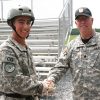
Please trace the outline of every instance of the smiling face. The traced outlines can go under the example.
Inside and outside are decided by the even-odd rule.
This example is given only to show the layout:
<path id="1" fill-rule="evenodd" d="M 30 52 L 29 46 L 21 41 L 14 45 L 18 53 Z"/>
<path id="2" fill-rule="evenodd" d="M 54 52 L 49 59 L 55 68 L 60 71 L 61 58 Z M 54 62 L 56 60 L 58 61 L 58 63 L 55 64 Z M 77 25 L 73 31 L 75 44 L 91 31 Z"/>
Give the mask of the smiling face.
<path id="1" fill-rule="evenodd" d="M 31 18 L 27 16 L 20 16 L 19 18 L 18 16 L 14 22 L 14 24 L 13 24 L 15 28 L 17 33 L 21 38 L 25 39 L 29 34 L 32 22 L 31 23 Z"/>
<path id="2" fill-rule="evenodd" d="M 92 33 L 92 29 L 93 19 L 92 17 L 83 16 L 79 16 L 75 21 L 75 23 L 80 32 L 80 35 L 85 38 L 89 38 L 90 37 Z"/>

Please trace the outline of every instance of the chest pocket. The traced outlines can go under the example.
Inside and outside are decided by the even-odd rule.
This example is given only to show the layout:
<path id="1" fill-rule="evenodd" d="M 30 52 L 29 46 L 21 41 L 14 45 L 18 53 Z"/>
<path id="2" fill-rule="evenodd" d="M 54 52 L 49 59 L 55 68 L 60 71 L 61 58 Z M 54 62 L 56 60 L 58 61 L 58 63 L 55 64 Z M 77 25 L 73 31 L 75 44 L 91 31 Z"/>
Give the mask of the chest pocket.
<path id="1" fill-rule="evenodd" d="M 18 58 L 19 66 L 20 67 L 22 72 L 24 75 L 29 76 L 33 74 L 36 74 L 36 72 L 33 67 L 33 64 L 31 54 L 28 54 L 28 52 L 22 52 L 24 53 L 21 52 Z"/>
<path id="2" fill-rule="evenodd" d="M 24 75 L 29 76 L 30 75 L 29 68 L 30 67 L 29 60 L 30 58 L 27 57 L 27 52 L 23 52 L 19 50 L 16 49 L 18 48 L 13 48 L 15 47 L 11 48 L 15 54 L 16 57 L 18 61 L 18 64 L 16 65 L 19 71 Z"/>
<path id="3" fill-rule="evenodd" d="M 86 50 L 81 48 L 79 49 L 73 50 L 72 55 L 72 59 L 71 59 L 73 64 L 76 66 L 81 66 L 79 65 L 85 66 L 83 65 L 88 66 L 89 66 L 93 67 L 97 60 L 99 55 L 100 51 L 99 49 L 91 48 L 92 47 L 86 49 Z M 80 63 L 81 63 L 81 64 L 80 65 Z"/>
<path id="4" fill-rule="evenodd" d="M 28 76 L 29 76 L 34 73 L 37 73 L 34 71 L 32 59 L 30 54 L 27 53 L 29 52 L 23 52 L 16 48 L 16 47 L 9 45 L 7 47 L 11 48 L 15 54 L 15 55 L 18 60 L 18 62 L 19 66 L 16 67 L 20 67 L 18 68 L 20 72 L 21 71 L 22 74 Z"/>
<path id="5" fill-rule="evenodd" d="M 79 49 L 75 50 L 72 51 L 71 59 L 71 63 L 72 63 L 77 66 L 79 64 L 80 60 L 81 58 L 82 60 L 82 55 Z"/>

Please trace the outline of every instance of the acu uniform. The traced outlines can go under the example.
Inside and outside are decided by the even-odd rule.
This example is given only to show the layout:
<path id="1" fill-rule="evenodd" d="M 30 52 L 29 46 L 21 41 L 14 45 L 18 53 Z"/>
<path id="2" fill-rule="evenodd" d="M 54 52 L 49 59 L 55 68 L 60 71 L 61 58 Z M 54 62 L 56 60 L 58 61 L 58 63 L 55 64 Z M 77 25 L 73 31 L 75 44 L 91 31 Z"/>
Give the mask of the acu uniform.
<path id="1" fill-rule="evenodd" d="M 10 38 L 0 46 L 0 94 L 2 98 L 2 100 L 35 100 L 31 98 L 33 97 L 32 96 L 41 94 L 42 92 L 43 87 L 41 83 L 38 82 L 35 69 L 32 58 L 32 53 L 29 47 L 25 48 L 20 45 L 15 41 L 11 38 Z"/>
<path id="2" fill-rule="evenodd" d="M 80 36 L 75 40 L 74 40 L 69 44 L 67 46 L 65 50 L 63 51 L 62 52 L 60 57 L 57 63 L 54 68 L 52 68 L 48 77 L 48 79 L 51 79 L 56 83 L 66 71 L 70 68 L 72 75 L 73 89 L 74 87 L 73 94 L 73 100 L 100 100 L 100 34 L 96 33 L 94 33 L 95 35 L 87 42 L 89 43 L 84 44 L 82 41 Z"/>

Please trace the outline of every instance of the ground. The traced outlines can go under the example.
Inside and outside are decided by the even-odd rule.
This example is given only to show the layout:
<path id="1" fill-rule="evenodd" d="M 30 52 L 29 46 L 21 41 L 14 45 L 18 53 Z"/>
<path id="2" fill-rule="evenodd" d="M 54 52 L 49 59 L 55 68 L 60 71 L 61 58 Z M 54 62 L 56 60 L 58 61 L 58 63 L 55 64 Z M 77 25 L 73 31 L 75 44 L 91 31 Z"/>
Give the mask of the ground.
<path id="1" fill-rule="evenodd" d="M 56 87 L 55 93 L 52 95 L 53 96 L 41 98 L 41 100 L 73 100 L 72 97 L 72 88 L 73 90 L 72 85 L 72 80 L 71 75 L 69 70 L 62 78 L 58 83 Z"/>

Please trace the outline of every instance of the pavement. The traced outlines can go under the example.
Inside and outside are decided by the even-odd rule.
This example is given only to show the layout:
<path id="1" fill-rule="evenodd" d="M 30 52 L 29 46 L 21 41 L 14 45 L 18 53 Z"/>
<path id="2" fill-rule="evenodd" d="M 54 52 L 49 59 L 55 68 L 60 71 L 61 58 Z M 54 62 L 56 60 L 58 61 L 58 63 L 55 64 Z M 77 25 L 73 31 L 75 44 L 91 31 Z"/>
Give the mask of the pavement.
<path id="1" fill-rule="evenodd" d="M 73 91 L 72 82 L 72 78 L 69 70 L 62 78 L 58 83 L 57 83 L 55 92 L 50 96 L 47 97 L 47 96 L 43 98 L 39 99 L 42 100 L 73 100 L 72 97 L 72 89 Z"/>

